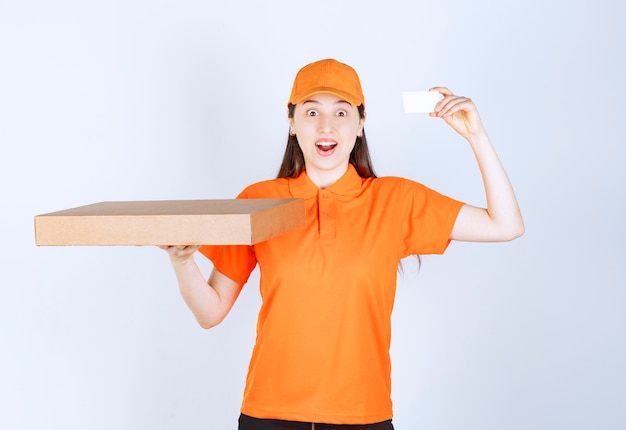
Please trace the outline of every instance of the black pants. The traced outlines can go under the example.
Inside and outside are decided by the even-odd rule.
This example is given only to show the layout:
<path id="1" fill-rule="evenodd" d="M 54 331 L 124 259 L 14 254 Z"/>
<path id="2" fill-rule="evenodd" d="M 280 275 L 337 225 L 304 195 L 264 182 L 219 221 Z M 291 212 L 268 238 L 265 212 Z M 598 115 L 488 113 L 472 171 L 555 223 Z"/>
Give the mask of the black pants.
<path id="1" fill-rule="evenodd" d="M 355 425 L 344 425 L 313 423 L 267 419 L 260 419 L 241 414 L 239 420 L 239 425 L 238 430 L 338 430 L 342 429 L 380 430 L 393 430 L 393 426 L 391 420 L 373 424 Z"/>

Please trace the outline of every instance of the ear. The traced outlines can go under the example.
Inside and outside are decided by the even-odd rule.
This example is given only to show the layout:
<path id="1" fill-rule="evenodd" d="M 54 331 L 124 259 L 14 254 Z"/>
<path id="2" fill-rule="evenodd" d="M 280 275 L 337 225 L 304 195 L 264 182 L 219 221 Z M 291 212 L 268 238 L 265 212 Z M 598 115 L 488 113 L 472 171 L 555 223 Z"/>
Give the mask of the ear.
<path id="1" fill-rule="evenodd" d="M 289 134 L 292 136 L 296 135 L 295 134 L 295 128 L 293 118 L 288 118 L 289 126 Z"/>
<path id="2" fill-rule="evenodd" d="M 363 118 L 360 118 L 359 122 L 358 131 L 358 137 L 361 137 L 365 121 L 367 116 L 365 112 L 363 114 Z"/>

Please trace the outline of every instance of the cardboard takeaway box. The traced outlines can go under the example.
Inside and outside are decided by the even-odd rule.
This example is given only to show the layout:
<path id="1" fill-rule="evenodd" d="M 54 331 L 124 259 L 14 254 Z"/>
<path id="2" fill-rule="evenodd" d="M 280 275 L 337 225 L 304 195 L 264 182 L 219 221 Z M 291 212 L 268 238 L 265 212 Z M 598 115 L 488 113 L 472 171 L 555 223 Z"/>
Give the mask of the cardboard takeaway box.
<path id="1" fill-rule="evenodd" d="M 38 246 L 132 245 L 251 245 L 274 237 L 304 225 L 305 216 L 304 199 L 230 199 L 226 200 L 188 200 L 103 202 L 35 216 L 35 239 Z"/>

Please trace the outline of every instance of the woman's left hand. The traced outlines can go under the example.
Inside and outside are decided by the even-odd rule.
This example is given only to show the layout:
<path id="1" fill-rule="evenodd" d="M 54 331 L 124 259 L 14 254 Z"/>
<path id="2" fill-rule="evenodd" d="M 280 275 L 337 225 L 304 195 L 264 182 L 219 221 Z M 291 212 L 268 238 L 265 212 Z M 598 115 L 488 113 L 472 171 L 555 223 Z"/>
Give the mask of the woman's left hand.
<path id="1" fill-rule="evenodd" d="M 454 95 L 448 88 L 442 87 L 434 87 L 429 90 L 436 91 L 443 95 L 443 99 L 439 101 L 435 107 L 435 111 L 429 114 L 432 117 L 440 117 L 458 133 L 467 139 L 485 132 L 477 109 L 472 100 L 466 97 L 458 96 Z"/>

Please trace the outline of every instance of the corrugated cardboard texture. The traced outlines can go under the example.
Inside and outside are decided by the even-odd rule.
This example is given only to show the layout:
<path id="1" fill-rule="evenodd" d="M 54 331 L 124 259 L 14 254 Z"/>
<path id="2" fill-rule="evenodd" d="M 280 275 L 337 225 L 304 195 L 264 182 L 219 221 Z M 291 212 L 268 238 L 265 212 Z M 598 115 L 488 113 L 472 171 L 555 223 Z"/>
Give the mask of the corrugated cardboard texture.
<path id="1" fill-rule="evenodd" d="M 305 215 L 304 201 L 300 199 L 231 199 L 225 200 L 132 201 L 120 202 L 103 202 L 36 216 L 34 220 L 36 245 L 43 246 L 126 245 L 202 245 L 253 244 L 266 240 L 304 225 Z"/>

